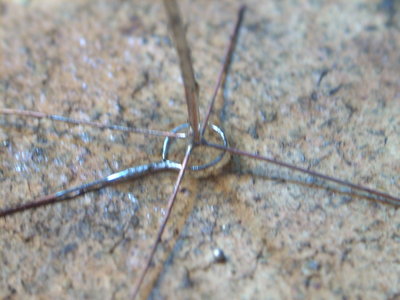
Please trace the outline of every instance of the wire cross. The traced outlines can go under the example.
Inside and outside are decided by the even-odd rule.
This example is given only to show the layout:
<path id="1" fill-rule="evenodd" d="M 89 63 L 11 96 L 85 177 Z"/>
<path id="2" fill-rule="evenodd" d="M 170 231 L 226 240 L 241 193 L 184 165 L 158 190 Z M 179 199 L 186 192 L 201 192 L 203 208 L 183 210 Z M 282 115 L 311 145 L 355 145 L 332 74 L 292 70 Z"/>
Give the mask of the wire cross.
<path id="1" fill-rule="evenodd" d="M 18 115 L 39 118 L 47 118 L 56 121 L 61 121 L 76 124 L 84 124 L 104 129 L 118 130 L 163 136 L 169 138 L 188 139 L 188 143 L 186 153 L 182 162 L 169 165 L 158 165 L 153 167 L 168 168 L 178 170 L 179 174 L 168 202 L 167 210 L 157 234 L 154 244 L 142 273 L 133 291 L 133 297 L 136 297 L 153 259 L 154 254 L 160 241 L 176 198 L 179 188 L 188 165 L 190 156 L 194 148 L 200 145 L 217 149 L 223 153 L 228 152 L 232 154 L 244 156 L 263 161 L 307 174 L 311 176 L 335 183 L 363 193 L 363 197 L 379 201 L 396 206 L 400 205 L 400 199 L 391 195 L 339 179 L 267 157 L 239 150 L 228 146 L 225 141 L 221 144 L 210 143 L 203 138 L 208 125 L 209 118 L 219 91 L 224 82 L 232 56 L 237 39 L 239 30 L 245 11 L 244 6 L 239 10 L 238 17 L 225 57 L 207 112 L 202 122 L 200 120 L 198 105 L 198 88 L 194 78 L 193 68 L 190 57 L 189 48 L 185 39 L 183 27 L 175 1 L 164 1 L 174 36 L 180 63 L 188 108 L 188 117 L 191 130 L 185 133 L 173 131 L 158 131 L 92 122 L 79 121 L 61 116 L 5 108 L 0 110 L 2 114 Z M 54 203 L 53 199 L 57 198 L 62 200 L 75 197 L 90 190 L 87 187 L 71 190 L 71 195 L 65 198 L 65 192 L 57 193 L 24 205 L 0 211 L 0 218 L 31 208 Z M 134 175 L 142 173 L 143 169 L 134 169 Z M 94 185 L 96 189 L 103 186 L 96 181 Z M 122 175 L 121 179 L 128 179 Z M 41 201 L 41 205 L 36 205 Z"/>

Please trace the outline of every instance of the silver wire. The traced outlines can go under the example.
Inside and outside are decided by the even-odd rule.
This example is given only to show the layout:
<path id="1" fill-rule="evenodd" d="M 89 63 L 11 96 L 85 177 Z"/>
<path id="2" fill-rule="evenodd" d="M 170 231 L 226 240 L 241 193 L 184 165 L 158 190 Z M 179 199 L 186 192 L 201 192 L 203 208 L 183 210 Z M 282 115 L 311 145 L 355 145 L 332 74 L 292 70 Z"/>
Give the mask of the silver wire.
<path id="1" fill-rule="evenodd" d="M 110 175 L 101 179 L 85 184 L 72 188 L 63 190 L 55 193 L 55 197 L 61 200 L 69 198 L 73 198 L 91 191 L 97 190 L 108 185 L 110 185 L 116 182 L 120 182 L 144 176 L 153 173 L 161 171 L 172 170 L 180 170 L 182 166 L 178 163 L 172 161 L 166 160 L 167 161 L 154 162 L 129 168 Z"/>
<path id="2" fill-rule="evenodd" d="M 192 171 L 198 171 L 203 170 L 216 165 L 221 161 L 226 153 L 226 151 L 222 151 L 216 158 L 211 161 L 207 163 L 202 165 L 198 165 L 188 166 L 188 169 Z M 218 134 L 221 139 L 221 140 L 223 147 L 228 147 L 228 142 L 226 137 L 225 134 L 222 129 L 217 126 L 213 124 L 209 124 L 209 126 L 212 130 Z M 166 137 L 164 141 L 162 152 L 162 158 L 164 161 L 168 160 L 168 156 L 170 147 L 172 141 L 170 137 Z M 189 123 L 184 123 L 171 130 L 171 132 L 176 133 L 183 129 L 191 127 Z"/>
<path id="3" fill-rule="evenodd" d="M 163 144 L 162 153 L 162 161 L 156 162 L 152 162 L 147 164 L 136 166 L 117 172 L 98 180 L 75 187 L 60 191 L 54 194 L 54 198 L 61 200 L 73 198 L 91 191 L 97 190 L 114 183 L 128 180 L 144 176 L 153 173 L 162 171 L 173 170 L 179 171 L 183 166 L 179 163 L 175 162 L 168 159 L 168 156 L 171 144 L 171 138 L 166 137 Z M 224 151 L 214 159 L 208 163 L 201 165 L 188 166 L 189 170 L 194 171 L 199 171 L 216 165 L 221 161 L 226 152 Z M 210 124 L 211 129 L 217 133 L 221 138 L 223 147 L 227 147 L 228 145 L 226 137 L 223 131 L 217 126 L 213 124 Z M 187 122 L 173 129 L 172 132 L 176 133 L 181 130 L 190 126 Z"/>

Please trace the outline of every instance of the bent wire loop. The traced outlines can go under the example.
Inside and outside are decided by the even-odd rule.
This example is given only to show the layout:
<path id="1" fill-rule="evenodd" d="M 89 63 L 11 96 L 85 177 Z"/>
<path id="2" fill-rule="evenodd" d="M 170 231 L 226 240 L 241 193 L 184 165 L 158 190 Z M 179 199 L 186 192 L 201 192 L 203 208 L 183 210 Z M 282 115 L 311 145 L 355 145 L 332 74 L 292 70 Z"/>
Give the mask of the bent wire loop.
<path id="1" fill-rule="evenodd" d="M 0 210 L 0 217 L 2 217 L 33 208 L 49 204 L 74 198 L 87 192 L 94 191 L 117 182 L 120 182 L 144 176 L 153 173 L 163 171 L 169 171 L 174 170 L 178 171 L 182 168 L 182 164 L 169 160 L 168 158 L 171 142 L 170 137 L 166 137 L 163 144 L 162 153 L 162 160 L 157 162 L 153 162 L 146 164 L 136 166 L 114 173 L 105 177 L 85 184 L 57 192 L 16 207 L 3 210 Z M 194 171 L 200 171 L 216 165 L 220 162 L 225 154 L 223 150 L 216 158 L 209 162 L 201 165 L 188 166 L 189 170 Z M 226 137 L 223 131 L 217 126 L 213 124 L 210 124 L 211 129 L 216 132 L 221 140 L 221 146 L 226 147 L 228 146 Z M 185 123 L 173 129 L 172 132 L 176 133 L 181 130 L 189 127 L 189 124 Z"/>

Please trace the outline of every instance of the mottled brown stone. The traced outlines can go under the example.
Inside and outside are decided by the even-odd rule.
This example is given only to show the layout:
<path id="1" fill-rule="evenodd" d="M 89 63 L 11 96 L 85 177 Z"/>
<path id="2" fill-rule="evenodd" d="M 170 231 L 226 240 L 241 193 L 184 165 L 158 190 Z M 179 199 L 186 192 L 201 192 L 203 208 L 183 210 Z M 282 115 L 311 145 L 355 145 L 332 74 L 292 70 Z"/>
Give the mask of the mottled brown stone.
<path id="1" fill-rule="evenodd" d="M 226 104 L 219 104 L 212 120 L 223 125 L 233 146 L 252 152 L 256 152 L 400 196 L 400 35 L 399 6 L 397 1 L 250 1 L 245 1 L 248 7 L 226 89 Z M 158 299 L 395 299 L 400 296 L 400 214 L 398 209 L 316 185 L 306 176 L 236 156 L 219 175 L 204 179 L 186 178 L 162 243 L 140 296 Z M 167 33 L 166 20 L 161 2 L 153 1 L 4 1 L 0 2 L 0 98 L 2 107 L 36 110 L 84 119 L 168 130 L 186 121 L 186 109 L 176 55 Z M 127 299 L 149 252 L 176 174 L 164 173 L 108 188 L 68 202 L 26 212 L 0 220 L 0 299 Z M 0 116 L 0 208 L 8 207 L 60 189 L 92 180 L 129 166 L 159 159 L 162 139 L 35 120 Z M 197 79 L 201 87 L 201 113 L 205 110 L 240 3 L 235 1 L 182 1 L 181 5 L 192 50 Z M 223 263 L 214 263 L 214 249 L 222 250 L 227 260 Z"/>

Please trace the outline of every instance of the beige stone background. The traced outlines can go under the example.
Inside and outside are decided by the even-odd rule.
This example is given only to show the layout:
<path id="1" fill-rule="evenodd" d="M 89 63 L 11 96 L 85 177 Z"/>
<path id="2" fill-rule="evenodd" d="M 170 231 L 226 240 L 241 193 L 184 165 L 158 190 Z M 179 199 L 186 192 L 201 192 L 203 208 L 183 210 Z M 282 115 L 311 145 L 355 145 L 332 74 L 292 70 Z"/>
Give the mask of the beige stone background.
<path id="1" fill-rule="evenodd" d="M 250 1 L 225 92 L 226 102 L 212 118 L 224 127 L 232 145 L 241 149 L 266 155 L 400 196 L 400 8 L 399 1 L 315 1 Z M 143 286 L 141 298 L 153 299 L 400 299 L 400 215 L 398 209 L 349 194 L 303 175 L 235 156 L 219 175 L 204 179 L 186 178 L 154 264 Z M 186 121 L 186 109 L 176 56 L 168 35 L 163 7 L 159 1 L 0 1 L 0 106 L 60 114 L 76 118 L 158 129 L 170 129 Z M 26 212 L 0 220 L 0 299 L 127 299 L 149 252 L 176 174 L 164 173 L 107 188 L 67 202 Z M 0 208 L 9 207 L 58 190 L 102 177 L 126 167 L 159 159 L 162 139 L 22 118 L 0 116 Z M 240 3 L 236 1 L 181 1 L 181 7 L 187 27 L 197 78 L 201 88 L 201 109 L 202 113 L 210 96 Z M 226 255 L 226 263 L 214 263 L 214 249 L 221 249 Z"/>

